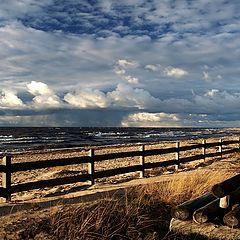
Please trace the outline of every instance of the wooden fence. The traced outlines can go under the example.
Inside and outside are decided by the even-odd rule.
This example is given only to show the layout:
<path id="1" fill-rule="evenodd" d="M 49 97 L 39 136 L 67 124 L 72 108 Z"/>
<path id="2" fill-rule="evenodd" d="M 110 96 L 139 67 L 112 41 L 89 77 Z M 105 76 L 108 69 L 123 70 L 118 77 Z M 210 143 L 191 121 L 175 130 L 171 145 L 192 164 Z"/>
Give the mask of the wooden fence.
<path id="1" fill-rule="evenodd" d="M 90 149 L 88 156 L 83 156 L 67 158 L 43 160 L 24 162 L 20 162 L 12 163 L 12 156 L 3 156 L 2 163 L 0 166 L 0 173 L 2 173 L 2 185 L 0 188 L 0 197 L 2 197 L 9 201 L 11 200 L 11 194 L 24 191 L 67 184 L 90 181 L 93 186 L 95 179 L 113 176 L 126 173 L 134 172 L 138 172 L 141 178 L 145 176 L 145 170 L 160 167 L 175 166 L 176 171 L 180 164 L 203 159 L 211 157 L 220 156 L 223 154 L 238 152 L 240 147 L 240 139 L 236 140 L 226 140 L 220 139 L 219 141 L 206 143 L 208 142 L 204 140 L 199 144 L 195 144 L 187 146 L 180 146 L 179 142 L 176 143 L 175 147 L 166 148 L 146 149 L 144 145 L 140 145 L 139 150 L 137 151 L 120 152 L 97 155 L 94 154 L 94 149 Z M 16 184 L 12 183 L 11 178 L 11 174 L 16 172 L 33 170 L 46 168 L 79 164 L 82 164 L 87 162 L 88 166 L 88 172 L 77 176 L 68 176 L 59 178 Z M 128 166 L 100 171 L 95 171 L 94 167 L 94 163 L 99 161 L 110 160 L 121 158 L 125 158 L 128 157 L 139 157 L 139 165 Z M 145 162 L 145 157 L 151 156 L 161 155 L 175 153 L 176 155 L 175 159 L 156 162 Z M 202 153 L 196 155 L 180 158 L 180 153 L 195 149 L 202 149 Z M 223 149 L 224 146 L 232 145 L 237 143 L 237 147 L 228 149 Z M 215 147 L 218 149 L 216 151 L 208 153 L 206 150 Z"/>

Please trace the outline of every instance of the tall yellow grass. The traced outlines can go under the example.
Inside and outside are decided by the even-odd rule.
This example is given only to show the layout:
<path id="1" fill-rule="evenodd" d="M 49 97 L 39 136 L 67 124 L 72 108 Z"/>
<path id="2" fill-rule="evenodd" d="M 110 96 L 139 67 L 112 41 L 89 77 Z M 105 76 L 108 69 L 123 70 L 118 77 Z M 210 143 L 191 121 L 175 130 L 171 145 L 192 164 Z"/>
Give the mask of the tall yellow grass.
<path id="1" fill-rule="evenodd" d="M 164 182 L 140 187 L 138 187 L 138 197 L 141 197 L 145 195 L 150 196 L 150 198 L 153 203 L 160 200 L 166 204 L 175 205 L 196 197 L 211 190 L 211 187 L 215 184 L 222 181 L 231 175 L 229 174 L 220 172 L 216 172 L 203 170 L 199 170 L 194 172 L 190 172 L 184 176 L 180 178 L 174 178 Z"/>
<path id="2" fill-rule="evenodd" d="M 28 218 L 24 220 L 25 225 L 21 231 L 21 236 L 15 239 L 37 239 L 37 236 L 45 236 L 41 239 L 78 239 L 82 240 L 91 239 L 113 240 L 138 239 L 145 240 L 168 239 L 175 239 L 177 238 L 166 235 L 171 217 L 170 212 L 171 207 L 182 202 L 200 195 L 210 190 L 211 186 L 227 177 L 221 173 L 206 171 L 199 171 L 186 174 L 186 176 L 159 183 L 155 183 L 150 185 L 141 186 L 129 188 L 123 196 L 116 195 L 90 203 L 80 204 L 69 206 L 59 206 L 58 211 L 54 213 L 45 214 L 43 218 L 35 217 Z"/>
<path id="3" fill-rule="evenodd" d="M 64 210 L 60 212 L 52 218 L 52 223 L 55 229 L 54 234 L 60 238 L 67 236 L 71 239 L 161 239 L 167 231 L 170 219 L 170 215 L 169 211 L 171 207 L 184 201 L 198 196 L 210 190 L 211 186 L 227 177 L 220 173 L 203 171 L 199 171 L 194 173 L 190 173 L 179 179 L 175 179 L 160 183 L 144 186 L 132 188 L 126 192 L 125 196 L 115 199 L 106 199 L 98 201 L 86 207 L 80 206 L 71 210 Z"/>

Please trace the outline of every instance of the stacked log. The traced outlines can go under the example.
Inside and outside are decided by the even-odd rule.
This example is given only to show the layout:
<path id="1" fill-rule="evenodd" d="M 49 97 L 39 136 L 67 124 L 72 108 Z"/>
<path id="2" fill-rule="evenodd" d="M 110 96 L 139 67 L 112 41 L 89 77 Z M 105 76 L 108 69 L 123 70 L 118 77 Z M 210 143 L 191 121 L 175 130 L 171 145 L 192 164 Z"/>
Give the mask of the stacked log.
<path id="1" fill-rule="evenodd" d="M 220 183 L 216 184 L 212 187 L 212 193 L 217 197 L 221 198 L 225 196 L 230 194 L 232 192 L 236 190 L 240 185 L 240 174 L 237 175 L 232 177 Z"/>
<path id="2" fill-rule="evenodd" d="M 176 218 L 180 220 L 189 220 L 192 216 L 195 211 L 199 208 L 204 206 L 212 201 L 216 199 L 216 197 L 211 193 L 207 193 L 199 197 L 188 201 L 173 208 L 172 209 L 171 214 L 173 218 Z"/>
<path id="3" fill-rule="evenodd" d="M 171 214 L 172 218 L 181 220 L 183 221 L 188 220 L 192 220 L 199 224 L 210 222 L 223 224 L 232 228 L 240 228 L 240 174 L 237 175 L 226 180 L 213 186 L 211 191 L 203 195 L 191 200 L 185 202 L 173 208 L 172 209 Z"/>
<path id="4" fill-rule="evenodd" d="M 223 220 L 224 224 L 232 228 L 240 227 L 240 205 L 238 204 L 237 204 L 233 206 L 231 211 L 230 211 L 224 216 Z"/>

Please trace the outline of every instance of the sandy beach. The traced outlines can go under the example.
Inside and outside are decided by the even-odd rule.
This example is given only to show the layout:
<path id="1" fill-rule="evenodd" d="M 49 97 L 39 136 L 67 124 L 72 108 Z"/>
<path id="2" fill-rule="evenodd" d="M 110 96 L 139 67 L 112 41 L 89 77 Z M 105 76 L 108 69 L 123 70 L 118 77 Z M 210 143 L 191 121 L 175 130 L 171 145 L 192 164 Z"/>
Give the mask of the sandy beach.
<path id="1" fill-rule="evenodd" d="M 22 231 L 26 235 L 28 223 L 31 229 L 35 229 L 34 225 L 37 221 L 38 226 L 42 226 L 40 222 L 49 221 L 45 219 L 54 219 L 60 211 L 64 214 L 67 208 L 73 209 L 81 204 L 93 204 L 98 199 L 111 199 L 118 198 L 119 194 L 125 194 L 133 189 L 134 192 L 143 190 L 151 194 L 152 189 L 157 188 L 157 193 L 165 182 L 169 182 L 173 184 L 177 182 L 182 182 L 184 188 L 184 182 L 191 182 L 193 178 L 204 176 L 217 176 L 216 180 L 225 179 L 240 172 L 239 153 L 225 154 L 221 157 L 209 158 L 192 162 L 185 164 L 181 164 L 179 169 L 176 173 L 173 166 L 148 170 L 145 178 L 140 179 L 138 173 L 123 174 L 112 177 L 100 179 L 96 179 L 96 184 L 91 186 L 86 183 L 79 183 L 59 186 L 50 188 L 45 188 L 12 194 L 12 203 L 4 203 L 0 204 L 0 210 L 3 214 L 0 218 L 5 224 L 0 229 L 0 236 L 7 236 L 7 239 L 15 239 L 20 236 Z M 57 167 L 32 171 L 19 172 L 12 175 L 12 181 L 14 184 L 40 180 L 81 174 L 87 171 L 87 164 L 82 164 L 65 167 Z M 29 153 L 15 155 L 12 162 L 32 161 L 63 158 L 68 158 L 81 155 L 88 155 L 89 149 L 78 149 L 59 151 L 40 151 Z M 139 158 L 135 157 L 133 158 L 117 159 L 96 163 L 96 171 L 138 164 Z M 124 151 L 133 151 L 139 149 L 139 146 L 129 145 L 123 146 L 101 147 L 95 148 L 95 154 L 110 153 Z M 175 154 L 165 154 L 167 155 L 147 157 L 146 162 L 166 161 L 175 158 Z M 164 142 L 146 145 L 146 149 L 166 148 L 175 146 L 175 142 Z M 36 231 L 36 235 L 33 239 L 50 239 L 49 235 L 45 235 L 43 228 Z M 165 232 L 168 228 L 169 218 L 169 205 L 163 205 L 166 212 L 164 219 Z M 181 153 L 179 158 L 202 153 L 200 149 Z M 201 138 L 197 141 L 190 140 L 181 142 L 180 146 L 188 146 L 186 145 L 201 143 Z M 218 151 L 217 146 L 207 150 L 208 153 Z M 167 198 L 176 193 L 166 193 Z M 208 139 L 208 142 L 213 142 L 219 139 Z M 231 148 L 238 147 L 237 144 L 232 144 Z M 232 141 L 237 138 L 231 138 Z M 25 237 L 20 238 L 18 239 L 25 239 Z M 224 140 L 230 140 L 229 138 Z"/>
<path id="2" fill-rule="evenodd" d="M 87 164 L 78 164 L 80 165 L 75 165 L 59 167 L 45 168 L 37 170 L 28 171 L 13 173 L 12 176 L 12 184 L 14 184 L 44 180 L 67 176 L 75 176 L 80 175 L 83 173 L 87 173 Z M 80 156 L 85 156 L 89 154 L 89 148 L 80 148 L 78 149 L 73 149 L 49 151 L 35 151 L 24 153 L 20 153 L 13 156 L 12 161 L 13 163 L 20 162 L 25 162 L 63 158 L 68 158 Z M 81 183 L 69 184 L 48 188 L 39 189 L 12 194 L 12 201 L 21 201 L 47 197 L 69 192 L 71 189 L 84 187 L 89 183 Z M 127 166 L 131 166 L 139 164 L 139 157 L 130 157 L 118 159 L 108 160 L 95 163 L 95 171 L 99 171 L 117 168 Z M 140 144 L 134 145 L 129 144 L 125 145 L 98 147 L 93 147 L 95 155 L 120 152 L 135 151 L 140 149 Z M 96 179 L 96 186 L 100 187 L 101 185 L 108 184 L 115 184 L 128 181 L 134 179 L 138 179 L 139 172 L 122 174 L 106 178 Z M 181 164 L 179 171 L 184 171 L 198 167 L 208 166 L 212 165 L 213 160 L 215 161 L 221 157 L 215 157 L 215 159 L 206 159 L 204 164 L 203 160 L 199 160 L 183 164 Z M 163 167 L 146 170 L 146 177 L 158 176 L 164 174 L 171 174 L 175 172 L 173 165 L 168 167 Z M 145 157 L 145 162 L 157 162 L 175 159 L 175 153 L 152 156 Z M 145 149 L 159 149 L 175 147 L 176 142 L 162 142 L 158 143 L 145 144 Z M 180 158 L 196 155 L 202 153 L 202 149 L 196 149 L 184 152 L 180 152 Z M 186 140 L 180 142 L 180 146 L 185 146 L 195 144 L 202 143 L 202 139 L 197 140 Z M 207 153 L 218 151 L 217 147 L 207 149 Z M 232 171 L 228 166 L 221 165 L 223 170 Z M 207 139 L 207 142 L 219 141 L 219 139 Z M 233 137 L 231 138 L 224 138 L 224 140 L 237 140 Z M 237 143 L 227 147 L 237 147 Z"/>

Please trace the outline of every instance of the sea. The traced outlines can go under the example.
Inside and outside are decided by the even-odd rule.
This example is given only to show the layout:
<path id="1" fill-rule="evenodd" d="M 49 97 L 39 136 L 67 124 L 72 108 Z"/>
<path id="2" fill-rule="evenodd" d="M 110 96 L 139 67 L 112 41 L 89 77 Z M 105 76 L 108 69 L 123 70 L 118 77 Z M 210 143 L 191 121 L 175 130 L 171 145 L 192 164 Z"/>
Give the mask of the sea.
<path id="1" fill-rule="evenodd" d="M 148 143 L 152 142 L 171 141 L 186 139 L 192 139 L 216 137 L 235 136 L 240 136 L 240 129 L 227 128 L 121 128 L 103 127 L 99 128 L 73 127 L 2 127 L 0 130 L 0 153 L 13 152 L 23 152 L 35 150 L 41 150 L 64 149 L 94 146 L 116 145 L 125 144 Z"/>

